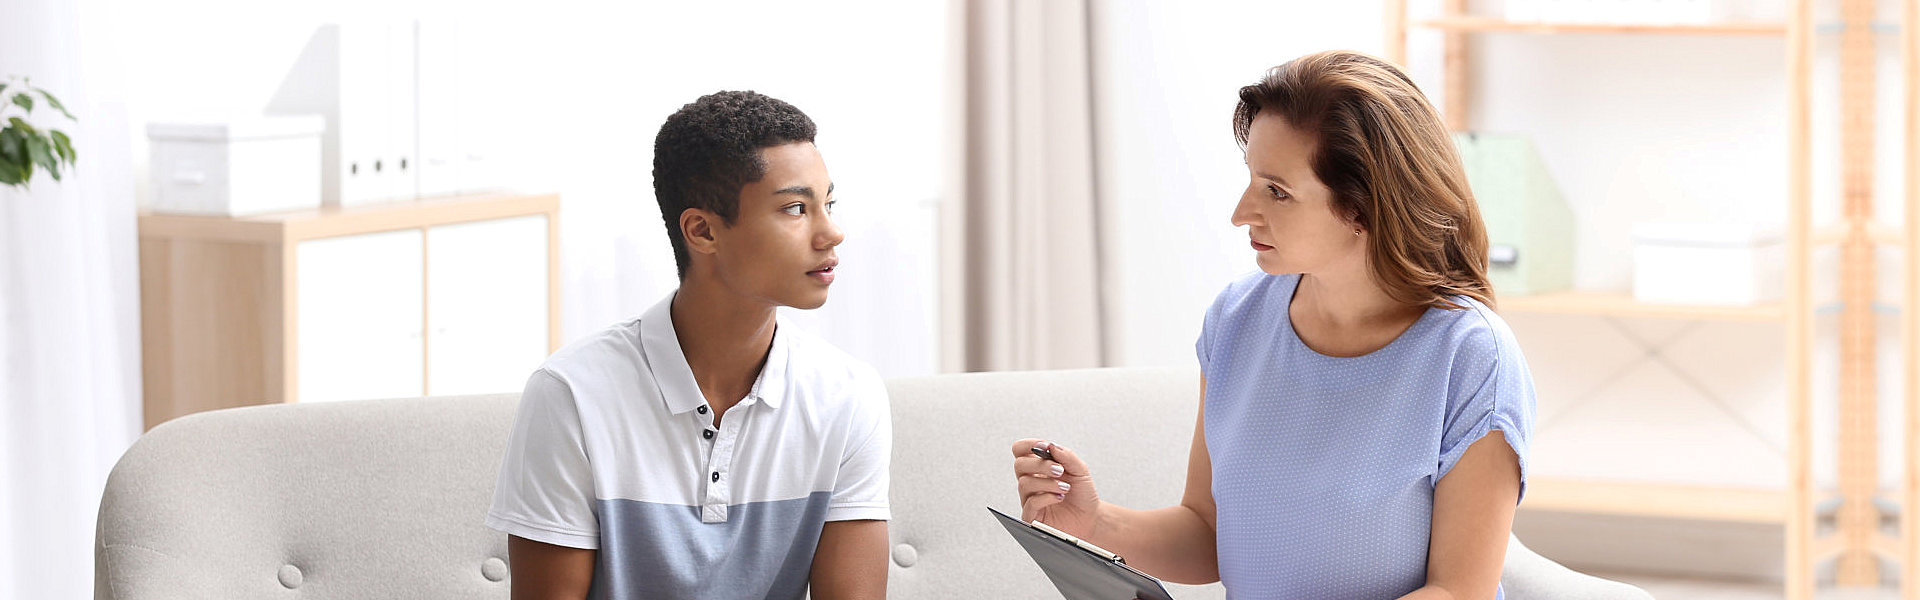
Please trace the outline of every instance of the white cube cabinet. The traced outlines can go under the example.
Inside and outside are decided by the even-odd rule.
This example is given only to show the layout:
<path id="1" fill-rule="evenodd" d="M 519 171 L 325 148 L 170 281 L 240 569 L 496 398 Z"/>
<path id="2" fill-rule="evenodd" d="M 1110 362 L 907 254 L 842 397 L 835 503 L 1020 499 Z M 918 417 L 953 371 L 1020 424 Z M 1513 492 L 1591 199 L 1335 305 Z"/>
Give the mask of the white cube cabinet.
<path id="1" fill-rule="evenodd" d="M 296 351 L 299 379 L 298 400 L 312 402 L 421 395 L 424 390 L 423 231 L 415 229 L 310 240 L 297 243 Z"/>
<path id="2" fill-rule="evenodd" d="M 147 427 L 196 411 L 264 403 L 514 392 L 558 344 L 557 195 L 496 195 L 450 197 L 388 204 L 237 217 L 146 215 L 140 217 L 143 343 Z"/>
<path id="3" fill-rule="evenodd" d="M 520 391 L 533 370 L 537 368 L 549 352 L 547 237 L 548 225 L 546 216 L 532 216 L 435 227 L 427 230 L 426 246 L 427 331 L 426 390 L 434 396 Z"/>

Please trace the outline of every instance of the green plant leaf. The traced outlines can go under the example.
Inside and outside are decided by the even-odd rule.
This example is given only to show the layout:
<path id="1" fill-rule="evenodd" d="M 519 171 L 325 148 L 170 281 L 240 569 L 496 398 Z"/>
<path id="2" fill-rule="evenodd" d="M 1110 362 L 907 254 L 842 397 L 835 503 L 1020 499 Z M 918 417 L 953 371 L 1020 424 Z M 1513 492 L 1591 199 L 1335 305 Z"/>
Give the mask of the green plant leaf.
<path id="1" fill-rule="evenodd" d="M 39 134 L 37 129 L 20 117 L 9 117 L 10 128 L 17 128 L 25 135 L 31 136 Z"/>
<path id="2" fill-rule="evenodd" d="M 32 98 L 27 93 L 17 93 L 12 98 L 13 103 L 23 108 L 30 114 L 34 105 Z"/>
<path id="3" fill-rule="evenodd" d="M 77 121 L 77 118 L 57 99 L 52 95 L 44 90 L 36 88 L 35 90 L 47 101 L 48 105 L 59 111 L 70 120 Z"/>
<path id="4" fill-rule="evenodd" d="M 33 162 L 46 170 L 56 181 L 60 180 L 59 165 L 55 158 L 52 147 L 52 142 L 45 138 L 38 136 L 27 136 L 27 145 L 29 154 Z"/>
<path id="5" fill-rule="evenodd" d="M 20 129 L 12 127 L 0 129 L 0 159 L 11 165 L 25 164 L 28 160 L 24 141 L 25 133 Z"/>
<path id="6" fill-rule="evenodd" d="M 31 177 L 31 165 L 25 144 L 26 134 L 19 128 L 10 127 L 0 130 L 0 184 L 23 185 Z"/>
<path id="7" fill-rule="evenodd" d="M 70 165 L 74 164 L 77 157 L 70 138 L 63 132 L 56 130 L 50 130 L 50 134 L 54 143 L 57 155 Z"/>

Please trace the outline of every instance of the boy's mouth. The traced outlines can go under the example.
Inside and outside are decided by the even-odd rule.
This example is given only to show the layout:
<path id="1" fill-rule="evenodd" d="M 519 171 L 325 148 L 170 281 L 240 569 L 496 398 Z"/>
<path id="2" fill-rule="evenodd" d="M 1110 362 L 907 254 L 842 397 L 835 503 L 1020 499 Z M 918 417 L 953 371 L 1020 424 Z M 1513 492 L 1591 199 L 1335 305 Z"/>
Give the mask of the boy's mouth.
<path id="1" fill-rule="evenodd" d="M 838 263 L 837 259 L 830 259 L 815 269 L 808 271 L 807 275 L 824 283 L 831 283 L 835 277 L 834 273 Z"/>

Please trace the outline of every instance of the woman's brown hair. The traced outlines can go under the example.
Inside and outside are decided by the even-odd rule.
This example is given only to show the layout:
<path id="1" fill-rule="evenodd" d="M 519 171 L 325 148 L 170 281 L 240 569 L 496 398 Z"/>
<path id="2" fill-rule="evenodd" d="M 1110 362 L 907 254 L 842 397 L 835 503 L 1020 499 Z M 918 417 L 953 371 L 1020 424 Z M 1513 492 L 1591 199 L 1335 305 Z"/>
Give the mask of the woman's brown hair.
<path id="1" fill-rule="evenodd" d="M 1383 60 L 1350 51 L 1328 51 L 1304 56 L 1269 70 L 1259 83 L 1241 88 L 1234 116 L 1235 137 L 1244 150 L 1254 117 L 1264 112 L 1283 118 L 1290 126 L 1315 135 L 1315 155 L 1309 160 L 1317 177 L 1332 190 L 1335 210 L 1370 232 L 1369 262 L 1375 278 L 1392 298 L 1406 303 L 1454 309 L 1465 308 L 1449 298 L 1463 295 L 1493 307 L 1493 292 L 1487 277 L 1487 241 L 1484 226 L 1453 142 L 1438 113 L 1402 70 Z"/>

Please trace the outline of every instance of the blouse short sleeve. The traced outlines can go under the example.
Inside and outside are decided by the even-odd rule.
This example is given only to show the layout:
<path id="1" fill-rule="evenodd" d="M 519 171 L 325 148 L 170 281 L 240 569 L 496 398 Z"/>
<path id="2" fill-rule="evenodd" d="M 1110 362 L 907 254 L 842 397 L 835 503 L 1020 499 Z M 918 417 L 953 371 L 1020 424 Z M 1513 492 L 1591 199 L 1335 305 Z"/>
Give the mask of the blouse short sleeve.
<path id="1" fill-rule="evenodd" d="M 1449 400 L 1443 427 L 1437 470 L 1434 480 L 1436 484 L 1449 473 L 1472 444 L 1497 431 L 1517 456 L 1521 474 L 1521 495 L 1524 496 L 1530 440 L 1534 424 L 1535 390 L 1526 362 L 1510 332 L 1496 319 L 1491 319 L 1487 329 L 1465 337 L 1457 351 L 1456 363 L 1468 367 L 1455 372 L 1466 376 Z M 1476 377 L 1466 373 L 1485 373 Z"/>

